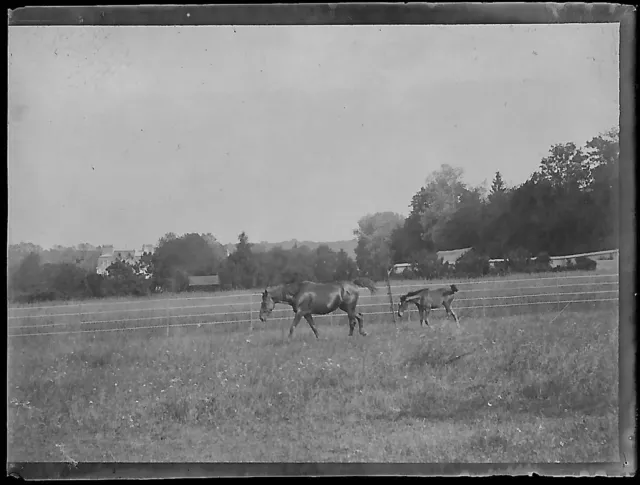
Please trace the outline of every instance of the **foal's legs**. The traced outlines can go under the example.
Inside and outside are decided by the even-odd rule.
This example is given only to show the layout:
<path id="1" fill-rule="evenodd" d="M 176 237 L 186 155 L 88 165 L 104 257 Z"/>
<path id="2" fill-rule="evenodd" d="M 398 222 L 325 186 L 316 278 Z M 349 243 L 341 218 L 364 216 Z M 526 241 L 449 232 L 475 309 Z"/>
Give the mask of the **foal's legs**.
<path id="1" fill-rule="evenodd" d="M 424 322 L 426 320 L 425 315 L 425 310 L 423 306 L 417 305 L 419 314 L 420 325 L 422 328 L 423 324 L 423 320 Z M 428 321 L 427 324 L 428 326 Z"/>
<path id="2" fill-rule="evenodd" d="M 456 322 L 459 327 L 459 320 L 451 308 L 450 304 L 444 303 L 444 306 L 446 310 L 447 314 L 452 316 Z"/>
<path id="3" fill-rule="evenodd" d="M 312 330 L 317 338 L 319 338 L 318 332 L 314 324 L 314 322 L 311 314 L 307 314 L 303 316 L 307 321 Z"/>
<path id="4" fill-rule="evenodd" d="M 429 304 L 428 304 L 423 307 L 424 309 L 424 321 L 427 326 L 429 326 L 428 319 L 429 313 L 430 315 L 431 308 Z"/>

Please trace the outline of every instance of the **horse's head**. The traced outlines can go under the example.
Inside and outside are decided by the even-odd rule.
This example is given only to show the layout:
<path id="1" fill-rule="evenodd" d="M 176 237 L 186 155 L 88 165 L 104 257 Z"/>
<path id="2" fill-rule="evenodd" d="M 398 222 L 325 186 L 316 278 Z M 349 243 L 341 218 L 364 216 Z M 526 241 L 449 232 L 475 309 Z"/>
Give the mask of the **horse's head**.
<path id="1" fill-rule="evenodd" d="M 453 285 L 450 285 L 451 290 L 454 294 L 455 293 L 459 291 L 455 284 L 451 284 Z"/>
<path id="2" fill-rule="evenodd" d="M 261 308 L 260 306 L 259 318 L 261 322 L 266 323 L 267 318 L 271 313 L 275 307 L 275 303 L 273 299 L 266 288 L 262 295 Z"/>
<path id="3" fill-rule="evenodd" d="M 398 309 L 397 313 L 399 317 L 402 317 L 404 312 L 406 309 L 408 305 L 408 300 L 407 300 L 405 295 L 400 296 L 400 301 L 398 305 Z"/>

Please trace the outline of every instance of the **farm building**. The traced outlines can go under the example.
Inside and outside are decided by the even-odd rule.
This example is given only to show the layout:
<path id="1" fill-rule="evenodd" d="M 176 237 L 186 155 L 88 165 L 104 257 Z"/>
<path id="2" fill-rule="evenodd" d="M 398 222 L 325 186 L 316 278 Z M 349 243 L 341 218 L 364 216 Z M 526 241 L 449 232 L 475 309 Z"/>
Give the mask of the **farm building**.
<path id="1" fill-rule="evenodd" d="M 218 275 L 210 275 L 206 276 L 189 276 L 189 291 L 213 291 L 218 288 L 220 284 Z"/>
<path id="2" fill-rule="evenodd" d="M 619 252 L 619 249 L 610 250 L 561 256 L 554 256 L 550 257 L 550 263 L 551 267 L 565 266 L 570 262 L 574 264 L 576 263 L 576 258 L 583 257 L 589 258 L 597 263 L 597 269 L 610 268 L 617 269 Z"/>
<path id="3" fill-rule="evenodd" d="M 561 266 L 565 266 L 570 262 L 576 265 L 576 258 L 585 257 L 590 259 L 596 262 L 598 270 L 603 269 L 611 269 L 612 271 L 616 271 L 618 266 L 618 258 L 619 252 L 619 249 L 610 250 L 561 256 L 550 256 L 550 266 L 553 268 Z M 506 259 L 500 258 L 490 259 L 489 263 L 491 267 L 495 267 L 497 263 L 502 263 L 506 261 Z M 535 261 L 537 257 L 532 257 L 531 260 Z"/>
<path id="4" fill-rule="evenodd" d="M 411 269 L 412 264 L 408 263 L 396 263 L 398 264 L 394 264 L 391 270 L 391 274 L 395 274 L 397 275 L 402 274 L 405 270 L 406 269 Z"/>
<path id="5" fill-rule="evenodd" d="M 470 247 L 466 248 L 446 251 L 438 251 L 437 254 L 438 259 L 442 259 L 446 263 L 453 265 L 455 265 L 457 259 L 459 258 L 467 252 L 473 248 Z"/>

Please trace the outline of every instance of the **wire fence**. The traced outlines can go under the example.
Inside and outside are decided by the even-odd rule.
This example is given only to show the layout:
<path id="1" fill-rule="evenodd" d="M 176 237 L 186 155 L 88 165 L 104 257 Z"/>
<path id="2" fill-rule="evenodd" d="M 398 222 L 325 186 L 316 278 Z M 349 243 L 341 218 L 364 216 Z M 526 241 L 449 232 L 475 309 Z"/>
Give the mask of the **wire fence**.
<path id="1" fill-rule="evenodd" d="M 252 328 L 257 319 L 260 303 L 259 292 L 195 297 L 158 299 L 144 301 L 155 305 L 145 308 L 129 308 L 125 306 L 139 301 L 80 302 L 64 305 L 14 308 L 8 310 L 30 310 L 32 314 L 8 315 L 8 337 L 19 337 L 101 332 L 127 331 L 149 329 L 166 329 L 168 334 L 170 328 L 235 324 L 249 324 Z M 597 303 L 618 301 L 618 274 L 588 274 L 557 277 L 502 279 L 456 282 L 460 290 L 453 304 L 454 312 L 462 310 L 465 315 L 481 310 L 483 316 L 491 316 L 518 308 L 523 312 L 532 311 L 545 305 L 551 309 L 559 309 L 560 304 L 579 304 L 592 306 Z M 365 316 L 390 315 L 388 295 L 385 290 L 373 295 L 361 294 L 362 302 L 357 306 Z M 417 284 L 396 284 L 392 286 L 392 295 L 395 303 L 401 294 L 418 287 L 435 287 L 427 283 Z M 291 307 L 283 305 L 273 311 L 269 320 L 291 320 L 293 316 Z M 223 298 L 236 298 L 236 302 L 186 305 L 189 300 L 218 300 Z M 314 318 L 346 319 L 346 314 L 340 313 L 314 316 Z M 182 305 L 167 306 L 162 303 L 181 301 Z M 64 313 L 40 311 L 54 309 L 67 309 Z M 542 282 L 538 285 L 518 286 L 531 281 Z M 108 309 L 91 310 L 98 305 Z M 207 307 L 218 311 L 203 312 Z M 79 308 L 76 312 L 67 311 L 72 308 Z M 110 318 L 103 318 L 110 314 L 117 314 Z M 411 310 L 406 316 L 411 321 Z M 582 283 L 579 279 L 590 280 Z"/>
<path id="2" fill-rule="evenodd" d="M 167 298 L 161 297 L 133 300 L 88 301 L 64 302 L 55 305 L 41 306 L 14 306 L 8 308 L 10 312 L 41 310 L 68 307 L 116 306 L 138 304 L 178 301 L 205 300 L 230 299 L 246 299 L 250 297 L 260 297 L 261 293 L 241 292 L 243 293 L 232 293 L 216 294 L 204 296 Z M 606 274 L 591 274 L 529 278 L 502 279 L 500 278 L 480 280 L 461 280 L 448 282 L 445 284 L 466 285 L 503 284 L 516 283 L 534 281 L 549 281 L 585 279 L 596 279 L 613 278 L 618 279 L 618 273 L 608 273 Z M 431 282 L 426 281 L 421 283 L 412 284 L 391 282 L 392 289 L 407 289 L 434 286 Z M 377 291 L 387 291 L 387 286 L 381 285 L 376 287 Z M 375 295 L 362 294 L 360 298 L 367 298 Z M 538 285 L 530 288 L 539 288 L 543 287 Z M 471 289 L 466 291 L 484 291 Z M 546 287 L 554 287 L 558 285 L 551 285 Z"/>

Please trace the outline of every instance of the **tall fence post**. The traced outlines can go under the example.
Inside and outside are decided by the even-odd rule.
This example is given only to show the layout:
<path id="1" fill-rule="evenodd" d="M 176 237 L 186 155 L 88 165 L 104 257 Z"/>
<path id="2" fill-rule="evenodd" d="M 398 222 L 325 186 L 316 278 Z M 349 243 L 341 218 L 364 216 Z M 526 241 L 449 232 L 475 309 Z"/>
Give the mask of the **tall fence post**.
<path id="1" fill-rule="evenodd" d="M 390 282 L 390 274 L 393 269 L 393 267 L 392 267 L 387 271 L 386 281 L 388 292 L 390 307 L 390 309 L 394 324 L 397 324 L 393 306 L 393 300 Z"/>
<path id="2" fill-rule="evenodd" d="M 252 334 L 253 330 L 253 312 L 252 308 L 253 302 L 253 295 L 251 292 L 249 295 L 249 303 L 250 311 L 249 309 L 250 317 L 250 331 Z"/>

